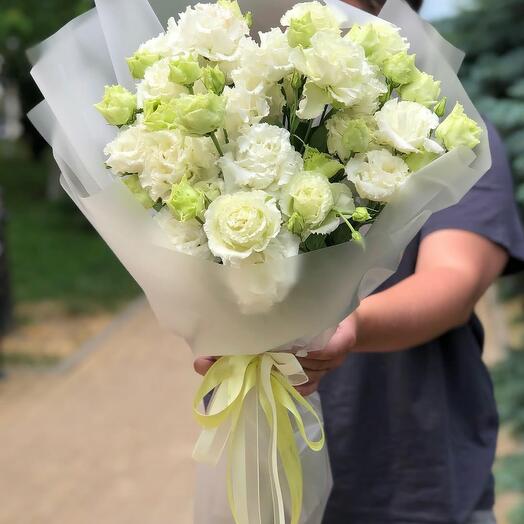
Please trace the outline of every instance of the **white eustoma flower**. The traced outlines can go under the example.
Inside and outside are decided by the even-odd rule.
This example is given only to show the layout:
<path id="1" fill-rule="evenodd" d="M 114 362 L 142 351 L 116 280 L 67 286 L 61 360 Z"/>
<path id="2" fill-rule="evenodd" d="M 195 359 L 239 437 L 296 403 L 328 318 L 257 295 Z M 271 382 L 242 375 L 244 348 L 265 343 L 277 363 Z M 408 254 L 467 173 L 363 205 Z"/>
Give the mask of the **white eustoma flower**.
<path id="1" fill-rule="evenodd" d="M 248 192 L 244 191 L 219 197 L 211 203 L 205 215 L 204 229 L 207 235 L 210 250 L 225 263 L 233 263 L 240 260 L 246 259 L 254 253 L 265 251 L 272 239 L 279 234 L 281 227 L 281 215 L 274 198 L 264 191 L 257 190 Z"/>
<path id="2" fill-rule="evenodd" d="M 264 86 L 260 85 L 253 91 L 247 89 L 244 85 L 238 84 L 233 87 L 226 87 L 223 94 L 226 100 L 225 128 L 229 134 L 233 139 L 239 136 L 243 130 L 249 126 L 260 123 L 262 119 L 268 116 L 271 110 L 270 103 L 265 92 Z"/>
<path id="3" fill-rule="evenodd" d="M 111 168 L 112 172 L 118 175 L 129 174 L 141 174 L 144 168 L 145 154 L 144 142 L 146 133 L 145 128 L 141 125 L 134 125 L 121 131 L 114 140 L 107 145 L 104 150 L 104 154 L 108 157 L 106 161 L 106 165 Z"/>
<path id="4" fill-rule="evenodd" d="M 348 179 L 354 183 L 360 197 L 379 202 L 388 202 L 398 189 L 403 186 L 408 179 L 410 175 L 409 169 L 406 163 L 399 157 L 395 156 L 386 149 L 370 151 L 365 154 L 359 154 L 349 161 L 346 167 L 346 174 Z"/>
<path id="5" fill-rule="evenodd" d="M 170 245 L 174 250 L 188 255 L 195 256 L 206 259 L 213 259 L 207 244 L 207 239 L 202 226 L 197 220 L 190 220 L 185 222 L 181 222 L 175 219 L 169 209 L 164 207 L 160 212 L 155 215 L 155 219 L 159 226 L 166 234 Z"/>
<path id="6" fill-rule="evenodd" d="M 226 183 L 226 191 L 231 192 L 238 189 L 261 189 L 273 193 L 288 183 L 291 178 L 303 168 L 302 156 L 291 146 L 289 130 L 263 123 L 251 127 L 244 134 L 239 137 L 231 151 L 226 153 L 219 161 Z"/>
<path id="7" fill-rule="evenodd" d="M 145 52 L 158 55 L 162 57 L 170 57 L 173 53 L 174 50 L 169 33 L 160 33 L 158 36 L 147 41 L 140 45 L 137 52 Z"/>
<path id="8" fill-rule="evenodd" d="M 153 200 L 160 198 L 164 200 L 169 196 L 172 184 L 177 183 L 185 176 L 193 181 L 205 180 L 217 176 L 219 171 L 217 165 L 218 155 L 210 138 L 206 137 L 187 137 L 176 131 L 160 131 L 147 133 L 144 142 L 144 167 L 140 175 L 140 180 L 143 187 L 148 189 Z"/>
<path id="9" fill-rule="evenodd" d="M 333 103 L 339 106 L 350 107 L 366 101 L 378 99 L 381 94 L 388 90 L 384 79 L 380 74 L 378 68 L 369 64 L 366 59 L 362 47 L 331 32 L 318 32 L 311 39 L 311 47 L 305 49 L 298 47 L 291 52 L 291 60 L 297 70 L 307 77 L 304 93 L 304 98 L 300 102 L 298 114 L 300 118 L 309 119 L 315 118 L 321 114 L 326 104 Z"/>
<path id="10" fill-rule="evenodd" d="M 204 4 L 200 3 L 193 6 L 188 6 L 186 10 L 180 14 L 178 22 L 172 21 L 168 34 L 174 46 L 178 49 L 198 54 L 213 62 L 233 62 L 237 60 L 239 43 L 249 32 L 249 27 L 239 10 L 224 2 Z"/>
<path id="11" fill-rule="evenodd" d="M 139 108 L 143 108 L 145 100 L 152 99 L 167 99 L 174 98 L 182 94 L 188 94 L 187 88 L 183 86 L 174 83 L 169 80 L 170 70 L 169 64 L 171 59 L 165 58 L 150 66 L 146 71 L 144 78 L 137 86 L 137 104 Z"/>
<path id="12" fill-rule="evenodd" d="M 246 38 L 240 42 L 238 67 L 231 74 L 232 78 L 235 83 L 241 83 L 252 90 L 257 88 L 259 84 L 269 85 L 277 83 L 293 71 L 293 65 L 290 61 L 290 48 L 285 35 L 280 28 L 275 28 L 267 32 L 259 32 L 260 44 L 257 44 L 254 40 Z"/>
<path id="13" fill-rule="evenodd" d="M 430 139 L 430 134 L 439 124 L 439 118 L 435 113 L 419 103 L 392 99 L 385 104 L 374 116 L 377 123 L 379 139 L 385 144 L 389 145 L 404 153 L 413 153 L 427 151 L 441 154 L 445 151 L 438 143 Z"/>

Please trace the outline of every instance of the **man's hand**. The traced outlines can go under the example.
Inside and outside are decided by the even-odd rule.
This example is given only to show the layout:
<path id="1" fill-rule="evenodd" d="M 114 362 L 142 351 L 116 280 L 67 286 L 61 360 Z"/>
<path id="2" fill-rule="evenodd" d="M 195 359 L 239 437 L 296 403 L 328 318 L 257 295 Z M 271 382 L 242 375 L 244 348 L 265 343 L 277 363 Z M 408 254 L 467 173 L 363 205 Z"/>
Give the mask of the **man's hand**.
<path id="1" fill-rule="evenodd" d="M 354 313 L 345 319 L 338 327 L 336 332 L 324 349 L 320 351 L 312 352 L 306 357 L 298 359 L 309 378 L 309 382 L 296 388 L 304 396 L 308 396 L 317 390 L 321 379 L 327 373 L 341 366 L 350 351 L 354 348 L 357 338 L 357 315 Z"/>
<path id="2" fill-rule="evenodd" d="M 205 376 L 207 372 L 212 366 L 216 361 L 217 359 L 213 357 L 199 357 L 194 362 L 194 368 L 197 373 L 203 376 Z"/>

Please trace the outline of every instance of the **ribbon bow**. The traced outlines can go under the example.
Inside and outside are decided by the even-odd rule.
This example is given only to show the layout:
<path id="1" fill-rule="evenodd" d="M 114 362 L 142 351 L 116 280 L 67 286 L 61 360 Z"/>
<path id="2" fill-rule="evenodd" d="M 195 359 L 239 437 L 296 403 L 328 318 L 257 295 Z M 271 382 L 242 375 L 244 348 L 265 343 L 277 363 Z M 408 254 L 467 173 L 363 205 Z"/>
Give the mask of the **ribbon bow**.
<path id="1" fill-rule="evenodd" d="M 286 509 L 284 489 L 289 493 L 291 524 L 298 524 L 302 507 L 303 486 L 302 467 L 292 422 L 293 421 L 306 445 L 313 451 L 321 451 L 325 441 L 323 426 L 319 416 L 309 402 L 296 391 L 294 387 L 305 383 L 308 379 L 296 357 L 291 354 L 270 352 L 259 355 L 222 356 L 208 371 L 195 397 L 193 409 L 197 420 L 203 428 L 192 455 L 198 461 L 216 465 L 225 450 L 227 451 L 227 489 L 229 506 L 236 524 L 263 524 L 262 513 L 267 510 L 267 504 L 261 504 L 263 490 L 270 490 L 273 513 L 271 523 L 286 524 Z M 321 435 L 318 441 L 313 441 L 308 438 L 302 416 L 297 406 L 301 406 L 305 412 L 313 416 Z M 262 453 L 260 447 L 266 444 L 261 437 L 260 427 L 263 422 L 258 415 L 261 408 L 269 433 L 266 450 Z M 211 391 L 213 395 L 206 412 L 201 412 L 200 407 L 206 395 Z M 282 486 L 279 472 L 281 466 L 288 485 Z M 264 473 L 270 482 L 259 482 Z M 261 454 L 267 458 L 265 462 L 260 460 Z"/>

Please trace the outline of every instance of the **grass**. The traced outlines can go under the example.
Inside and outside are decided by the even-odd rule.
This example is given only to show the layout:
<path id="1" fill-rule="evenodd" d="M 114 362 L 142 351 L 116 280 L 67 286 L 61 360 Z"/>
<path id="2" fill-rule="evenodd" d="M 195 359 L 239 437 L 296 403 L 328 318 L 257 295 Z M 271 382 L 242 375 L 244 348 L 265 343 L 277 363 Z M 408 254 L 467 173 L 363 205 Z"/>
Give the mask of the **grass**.
<path id="1" fill-rule="evenodd" d="M 115 308 L 139 294 L 139 288 L 106 245 L 99 237 L 68 197 L 52 204 L 46 198 L 46 179 L 49 169 L 49 163 L 45 161 L 38 163 L 19 150 L 8 154 L 0 148 L 0 183 L 8 211 L 8 251 L 11 273 L 11 282 L 15 301 L 37 301 L 50 300 L 62 302 L 70 312 L 82 312 Z"/>

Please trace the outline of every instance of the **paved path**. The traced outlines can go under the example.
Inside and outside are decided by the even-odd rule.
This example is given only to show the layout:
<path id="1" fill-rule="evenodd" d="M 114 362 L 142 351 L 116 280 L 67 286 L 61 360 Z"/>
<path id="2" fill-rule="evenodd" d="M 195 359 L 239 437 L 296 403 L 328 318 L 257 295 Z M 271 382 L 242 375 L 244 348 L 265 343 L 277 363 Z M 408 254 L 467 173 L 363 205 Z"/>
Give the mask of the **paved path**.
<path id="1" fill-rule="evenodd" d="M 199 381 L 193 372 L 190 352 L 182 342 L 160 331 L 149 309 L 140 303 L 96 343 L 84 348 L 84 359 L 70 369 L 51 375 L 42 375 L 39 380 L 21 378 L 5 395 L 0 394 L 0 524 L 191 524 L 194 468 L 191 458 L 191 448 L 198 431 L 191 414 L 191 399 Z"/>

